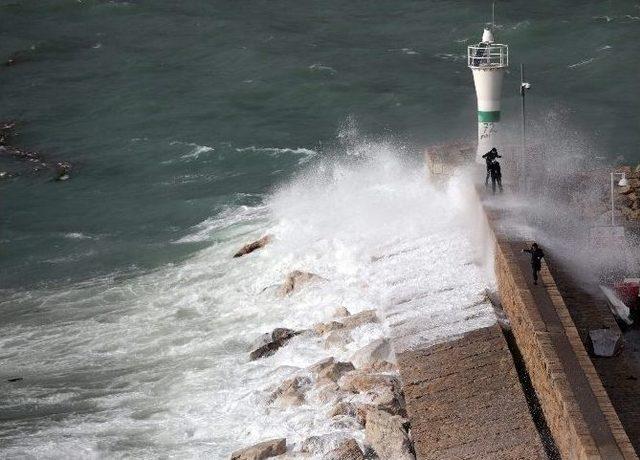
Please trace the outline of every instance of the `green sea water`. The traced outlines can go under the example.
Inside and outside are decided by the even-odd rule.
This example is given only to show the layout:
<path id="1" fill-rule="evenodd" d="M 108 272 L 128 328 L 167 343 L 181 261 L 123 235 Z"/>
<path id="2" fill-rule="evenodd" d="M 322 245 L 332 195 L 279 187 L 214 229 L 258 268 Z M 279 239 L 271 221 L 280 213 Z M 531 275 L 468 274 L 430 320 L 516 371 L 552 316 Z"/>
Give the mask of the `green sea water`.
<path id="1" fill-rule="evenodd" d="M 199 245 L 170 245 L 197 224 L 231 206 L 256 203 L 264 192 L 285 180 L 299 168 L 300 154 L 261 150 L 257 148 L 313 149 L 321 154 L 350 116 L 366 134 L 396 137 L 413 146 L 475 136 L 475 98 L 471 76 L 465 61 L 466 45 L 479 40 L 484 22 L 491 20 L 489 3 L 456 1 L 347 2 L 329 1 L 290 2 L 144 1 L 1 1 L 0 56 L 6 59 L 18 51 L 15 66 L 0 68 L 0 118 L 20 120 L 18 145 L 74 164 L 73 180 L 63 184 L 50 182 L 50 174 L 24 174 L 1 183 L 1 285 L 5 288 L 20 288 L 49 283 L 68 283 L 116 272 L 144 270 L 189 256 Z M 533 84 L 528 103 L 531 123 L 542 122 L 551 110 L 562 111 L 564 121 L 595 145 L 604 157 L 639 161 L 640 120 L 636 42 L 640 34 L 640 10 L 638 2 L 519 2 L 497 3 L 496 39 L 511 46 L 511 68 L 504 81 L 504 123 L 519 122 L 519 62 L 526 63 L 527 77 Z M 21 169 L 14 160 L 2 158 L 1 170 Z M 185 159 L 197 144 L 214 150 Z"/>

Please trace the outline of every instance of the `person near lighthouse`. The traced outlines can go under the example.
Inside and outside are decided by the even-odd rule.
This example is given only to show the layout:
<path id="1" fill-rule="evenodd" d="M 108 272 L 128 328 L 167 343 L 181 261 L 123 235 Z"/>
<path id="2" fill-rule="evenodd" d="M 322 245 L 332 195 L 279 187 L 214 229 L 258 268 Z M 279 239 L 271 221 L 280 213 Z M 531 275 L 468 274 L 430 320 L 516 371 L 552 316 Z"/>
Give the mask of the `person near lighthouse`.
<path id="1" fill-rule="evenodd" d="M 488 186 L 488 182 L 491 175 L 491 165 L 493 161 L 497 158 L 502 158 L 498 153 L 495 147 L 488 152 L 481 156 L 486 160 L 486 170 L 485 187 Z M 494 188 L 495 190 L 495 185 Z"/>
<path id="2" fill-rule="evenodd" d="M 500 165 L 498 161 L 494 159 L 490 166 L 490 172 L 492 183 L 492 191 L 495 196 L 496 189 L 496 184 L 497 184 L 500 192 L 503 193 L 502 180 L 501 169 Z"/>

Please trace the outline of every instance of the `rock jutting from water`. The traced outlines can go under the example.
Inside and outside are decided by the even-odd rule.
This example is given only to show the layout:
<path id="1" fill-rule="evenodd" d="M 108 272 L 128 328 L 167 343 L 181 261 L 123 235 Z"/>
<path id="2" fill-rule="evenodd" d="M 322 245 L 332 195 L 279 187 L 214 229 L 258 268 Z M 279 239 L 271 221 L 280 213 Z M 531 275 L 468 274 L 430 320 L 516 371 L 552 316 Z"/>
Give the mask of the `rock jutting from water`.
<path id="1" fill-rule="evenodd" d="M 64 181 L 69 179 L 72 168 L 71 163 L 64 161 L 47 161 L 41 153 L 33 151 L 25 150 L 14 145 L 14 140 L 16 136 L 16 128 L 18 123 L 15 121 L 2 121 L 0 124 L 0 156 L 10 157 L 28 164 L 33 172 L 37 172 L 45 170 L 53 170 L 55 175 L 54 179 L 57 181 Z M 5 172 L 2 177 L 12 177 L 17 174 Z"/>
<path id="2" fill-rule="evenodd" d="M 251 253 L 258 249 L 260 249 L 264 247 L 272 241 L 272 235 L 266 235 L 257 240 L 247 244 L 237 251 L 233 256 L 234 258 L 238 258 Z"/>
<path id="3" fill-rule="evenodd" d="M 286 328 L 276 328 L 270 333 L 266 333 L 259 337 L 254 343 L 252 347 L 254 351 L 251 351 L 249 356 L 250 360 L 254 360 L 272 355 L 274 353 L 288 342 L 291 338 L 300 333 Z"/>
<path id="4" fill-rule="evenodd" d="M 303 404 L 305 401 L 305 390 L 310 386 L 311 381 L 308 377 L 298 376 L 286 380 L 272 393 L 269 399 L 272 404 L 283 406 L 297 406 Z"/>
<path id="5" fill-rule="evenodd" d="M 293 292 L 302 285 L 310 283 L 310 282 L 324 280 L 321 276 L 313 273 L 296 270 L 289 273 L 286 278 L 284 282 L 278 290 L 278 297 L 285 297 Z"/>

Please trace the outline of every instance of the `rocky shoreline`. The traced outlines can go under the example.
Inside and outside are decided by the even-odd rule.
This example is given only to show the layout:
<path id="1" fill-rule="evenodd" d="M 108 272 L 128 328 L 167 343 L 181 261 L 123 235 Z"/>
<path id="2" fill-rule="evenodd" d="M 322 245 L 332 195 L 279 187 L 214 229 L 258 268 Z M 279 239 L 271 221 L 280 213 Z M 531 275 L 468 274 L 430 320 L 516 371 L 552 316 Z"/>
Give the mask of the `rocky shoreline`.
<path id="1" fill-rule="evenodd" d="M 310 325 L 308 329 L 296 330 L 277 328 L 258 337 L 252 345 L 249 354 L 249 360 L 262 359 L 275 353 L 297 335 L 323 340 L 325 349 L 335 353 L 331 356 L 295 373 L 277 386 L 265 389 L 268 394 L 268 404 L 275 407 L 286 408 L 307 404 L 329 409 L 326 415 L 334 426 L 351 430 L 360 436 L 339 436 L 321 433 L 310 436 L 300 442 L 288 442 L 286 438 L 269 439 L 238 450 L 231 454 L 231 460 L 264 459 L 274 457 L 281 459 L 318 458 L 337 460 L 391 459 L 396 460 L 411 460 L 415 458 L 400 378 L 394 353 L 388 338 L 378 338 L 353 353 L 348 360 L 339 361 L 337 353 L 352 341 L 352 330 L 381 321 L 375 309 L 364 310 L 353 314 L 344 306 L 336 306 L 332 314 L 323 322 Z M 309 283 L 327 281 L 310 272 L 294 271 L 289 273 L 277 292 L 278 297 L 287 296 Z M 264 246 L 271 240 L 269 236 L 248 244 L 234 255 L 240 257 Z"/>

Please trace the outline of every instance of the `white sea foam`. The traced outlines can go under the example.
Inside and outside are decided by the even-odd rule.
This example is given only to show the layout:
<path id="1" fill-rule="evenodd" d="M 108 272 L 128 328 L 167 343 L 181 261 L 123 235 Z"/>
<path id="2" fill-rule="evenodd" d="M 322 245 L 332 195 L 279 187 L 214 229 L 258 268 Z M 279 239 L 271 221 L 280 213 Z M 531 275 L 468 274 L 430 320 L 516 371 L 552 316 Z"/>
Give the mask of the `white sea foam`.
<path id="1" fill-rule="evenodd" d="M 92 236 L 79 232 L 71 232 L 63 234 L 65 235 L 63 236 L 68 239 L 75 239 L 79 240 L 90 239 L 94 239 L 97 237 Z"/>
<path id="2" fill-rule="evenodd" d="M 198 159 L 201 154 L 211 152 L 215 150 L 214 148 L 209 146 L 203 145 L 199 145 L 195 143 L 184 142 L 176 141 L 172 141 L 169 145 L 183 145 L 187 146 L 191 148 L 188 152 L 179 157 L 186 160 Z"/>
<path id="3" fill-rule="evenodd" d="M 337 70 L 329 66 L 324 65 L 316 63 L 309 66 L 308 68 L 313 71 L 317 71 L 327 73 L 332 75 L 336 75 L 338 73 Z"/>
<path id="4" fill-rule="evenodd" d="M 588 58 L 590 59 L 586 59 L 577 63 L 572 64 L 567 66 L 569 68 L 574 68 L 583 66 L 589 64 L 594 61 L 595 58 Z"/>
<path id="5" fill-rule="evenodd" d="M 401 48 L 399 49 L 390 49 L 387 51 L 392 52 L 400 52 L 401 54 L 410 55 L 417 55 L 420 53 L 410 48 Z"/>
<path id="6" fill-rule="evenodd" d="M 401 348 L 447 339 L 493 321 L 482 295 L 487 282 L 475 258 L 461 176 L 447 189 L 441 191 L 426 181 L 420 164 L 404 164 L 393 145 L 351 142 L 349 147 L 361 153 L 341 162 L 323 161 L 278 190 L 262 206 L 231 209 L 193 229 L 184 241 L 212 240 L 212 244 L 183 263 L 117 282 L 111 279 L 60 291 L 13 293 L 0 304 L 6 319 L 0 327 L 3 377 L 24 376 L 23 382 L 0 383 L 4 397 L 0 402 L 2 414 L 15 414 L 9 425 L 0 423 L 6 457 L 132 458 L 227 458 L 233 449 L 272 437 L 285 437 L 293 448 L 310 435 L 330 435 L 334 440 L 349 435 L 361 441 L 364 433 L 355 425 L 327 418 L 327 407 L 310 395 L 306 403 L 296 408 L 277 408 L 267 404 L 268 393 L 285 378 L 306 373 L 305 367 L 331 354 L 342 361 L 375 338 L 392 334 Z M 298 336 L 271 357 L 248 362 L 249 343 L 261 333 L 282 326 L 301 330 L 328 319 L 335 306 L 346 305 L 353 312 L 375 307 L 387 321 L 355 329 L 353 342 L 343 349 L 325 349 L 321 337 Z M 328 281 L 310 285 L 282 300 L 267 287 L 281 283 L 287 272 L 297 269 L 316 272 Z M 232 260 L 231 253 L 241 245 L 267 232 L 274 235 L 273 243 L 249 256 Z"/>
<path id="7" fill-rule="evenodd" d="M 298 160 L 298 164 L 303 164 L 305 163 L 318 154 L 318 152 L 312 149 L 304 148 L 301 147 L 295 148 L 261 147 L 253 146 L 241 147 L 234 149 L 238 152 L 252 152 L 263 153 L 272 156 L 277 157 L 283 154 L 287 154 L 300 155 L 300 159 Z"/>

